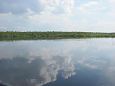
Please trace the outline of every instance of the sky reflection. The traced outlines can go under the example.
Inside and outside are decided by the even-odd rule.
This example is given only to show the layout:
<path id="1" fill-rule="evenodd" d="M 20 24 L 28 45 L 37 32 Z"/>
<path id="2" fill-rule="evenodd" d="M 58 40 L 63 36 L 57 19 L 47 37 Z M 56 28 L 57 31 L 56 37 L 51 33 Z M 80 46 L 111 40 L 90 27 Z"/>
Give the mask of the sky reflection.
<path id="1" fill-rule="evenodd" d="M 0 81 L 9 85 L 14 86 L 65 86 L 76 86 L 74 85 L 83 86 L 85 85 L 90 86 L 114 86 L 115 84 L 115 58 L 114 50 L 115 52 L 115 47 L 114 42 L 115 44 L 115 39 L 79 39 L 75 40 L 53 40 L 33 41 L 26 41 L 6 42 L 0 42 Z"/>

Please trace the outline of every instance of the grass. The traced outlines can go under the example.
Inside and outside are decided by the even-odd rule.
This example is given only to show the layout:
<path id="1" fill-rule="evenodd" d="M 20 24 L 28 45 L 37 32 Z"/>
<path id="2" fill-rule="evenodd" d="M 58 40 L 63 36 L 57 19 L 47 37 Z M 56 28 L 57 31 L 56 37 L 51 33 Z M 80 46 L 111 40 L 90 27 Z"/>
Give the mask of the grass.
<path id="1" fill-rule="evenodd" d="M 30 40 L 45 39 L 63 39 L 78 38 L 114 38 L 115 37 L 115 33 L 106 33 L 92 32 L 0 32 L 0 38 L 1 42 L 3 40 Z"/>

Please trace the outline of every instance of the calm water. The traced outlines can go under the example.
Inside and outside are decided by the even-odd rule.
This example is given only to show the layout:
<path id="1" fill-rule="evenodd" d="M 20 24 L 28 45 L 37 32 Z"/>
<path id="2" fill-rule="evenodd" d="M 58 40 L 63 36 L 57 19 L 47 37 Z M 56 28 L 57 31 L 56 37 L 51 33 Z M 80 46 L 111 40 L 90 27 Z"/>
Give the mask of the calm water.
<path id="1" fill-rule="evenodd" d="M 7 84 L 9 86 L 115 86 L 115 39 L 70 39 L 68 40 L 44 40 L 22 41 L 4 42 L 0 41 L 0 82 L 3 83 Z"/>

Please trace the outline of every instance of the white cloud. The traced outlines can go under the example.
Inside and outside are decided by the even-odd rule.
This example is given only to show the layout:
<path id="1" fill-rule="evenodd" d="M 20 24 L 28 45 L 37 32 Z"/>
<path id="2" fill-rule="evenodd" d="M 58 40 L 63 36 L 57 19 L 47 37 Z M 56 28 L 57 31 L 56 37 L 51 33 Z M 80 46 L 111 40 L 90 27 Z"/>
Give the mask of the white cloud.
<path id="1" fill-rule="evenodd" d="M 114 3 L 115 3 L 115 0 L 108 0 L 109 2 Z"/>
<path id="2" fill-rule="evenodd" d="M 40 13 L 39 15 L 39 13 L 37 14 L 32 14 L 33 13 L 30 9 L 28 9 L 28 13 L 30 13 L 31 14 L 33 15 L 27 15 L 28 22 L 29 20 L 32 24 L 36 25 L 40 24 L 44 26 L 47 25 L 47 27 L 51 27 L 49 26 L 55 27 L 51 29 L 53 30 L 57 29 L 58 31 L 60 30 L 64 30 L 66 29 L 68 31 L 74 31 L 77 26 L 75 22 L 75 21 L 72 20 L 72 18 L 74 15 L 74 7 L 75 9 L 74 4 L 74 0 L 40 0 L 41 5 L 43 9 Z"/>
<path id="3" fill-rule="evenodd" d="M 109 7 L 108 13 L 110 16 L 114 16 L 115 14 L 115 0 L 107 0 Z"/>
<path id="4" fill-rule="evenodd" d="M 79 0 L 35 0 L 33 4 L 31 5 L 35 4 L 35 1 L 39 1 L 36 3 L 38 8 L 31 9 L 33 8 L 30 6 L 31 3 L 29 2 L 29 6 L 27 6 L 24 10 L 24 14 L 19 15 L 19 12 L 18 15 L 14 14 L 14 12 L 4 13 L 0 14 L 0 30 L 15 30 L 13 29 L 20 31 L 20 30 L 33 31 L 46 31 L 50 30 L 59 31 L 96 31 L 114 31 L 115 25 L 114 27 L 115 11 L 115 1 L 113 0 L 87 0 L 83 1 Z M 100 21 L 104 22 L 101 24 L 97 24 L 98 22 L 102 22 Z M 6 28 L 5 27 L 9 29 L 3 29 L 1 28 Z M 109 23 L 109 24 L 107 27 L 106 24 Z M 35 11 L 35 10 L 39 10 L 40 11 Z M 16 12 L 19 8 L 16 10 L 15 10 Z"/>
<path id="5" fill-rule="evenodd" d="M 78 9 L 82 12 L 83 12 L 87 13 L 85 12 L 90 13 L 95 13 L 93 12 L 98 13 L 99 11 L 102 12 L 100 11 L 107 9 L 98 1 L 90 1 L 86 3 L 81 5 Z"/>
<path id="6" fill-rule="evenodd" d="M 72 15 L 74 11 L 74 3 L 75 5 L 74 0 L 40 0 L 41 4 L 43 8 L 43 12 L 48 13 L 46 12 L 50 13 L 48 12 L 52 13 L 56 13 L 54 12 L 59 13 L 65 13 L 69 15 Z"/>
<path id="7" fill-rule="evenodd" d="M 77 25 L 74 20 L 73 22 L 70 16 L 69 18 L 68 15 L 65 14 L 61 15 L 55 15 L 50 13 L 48 14 L 49 13 L 45 14 L 46 13 L 39 15 L 32 15 L 28 16 L 29 21 L 30 21 L 34 24 L 38 24 L 39 23 L 43 25 L 51 25 L 55 27 L 53 28 L 57 28 L 58 31 L 60 27 L 62 30 L 65 29 L 68 31 L 76 30 L 74 29 L 78 26 Z"/>
<path id="8" fill-rule="evenodd" d="M 75 10 L 75 8 L 74 4 L 75 4 L 74 0 L 64 0 L 64 5 L 63 3 L 65 11 L 67 14 L 73 15 Z"/>

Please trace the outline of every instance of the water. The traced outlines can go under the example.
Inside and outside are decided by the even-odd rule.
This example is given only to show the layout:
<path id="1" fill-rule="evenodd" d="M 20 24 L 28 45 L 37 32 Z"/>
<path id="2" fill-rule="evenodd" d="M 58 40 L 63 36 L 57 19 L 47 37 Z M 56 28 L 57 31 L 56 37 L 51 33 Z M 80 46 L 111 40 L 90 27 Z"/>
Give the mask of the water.
<path id="1" fill-rule="evenodd" d="M 19 41 L 7 42 L 1 41 L 0 44 L 0 82 L 8 85 L 9 86 L 115 86 L 115 39 L 67 39 L 63 40 L 41 40 L 23 41 Z"/>

